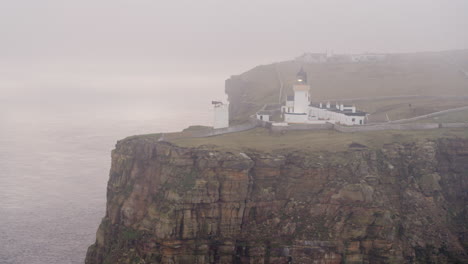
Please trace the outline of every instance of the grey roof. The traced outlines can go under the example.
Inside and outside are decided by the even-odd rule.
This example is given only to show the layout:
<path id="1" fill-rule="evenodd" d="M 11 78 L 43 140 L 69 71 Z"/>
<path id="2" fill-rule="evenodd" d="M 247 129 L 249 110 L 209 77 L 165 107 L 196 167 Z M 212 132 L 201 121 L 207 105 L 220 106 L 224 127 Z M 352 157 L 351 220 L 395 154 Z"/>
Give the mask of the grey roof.
<path id="1" fill-rule="evenodd" d="M 357 110 L 354 114 L 351 110 L 347 109 L 346 109 L 342 111 L 341 110 L 334 107 L 327 108 L 322 105 L 322 109 L 329 111 L 338 113 L 342 113 L 349 116 L 366 116 L 367 114 L 366 112 L 358 111 Z M 311 104 L 309 105 L 317 108 L 319 108 L 319 105 L 317 104 Z"/>
<path id="2" fill-rule="evenodd" d="M 286 115 L 308 115 L 305 113 L 283 113 Z"/>
<path id="3" fill-rule="evenodd" d="M 290 96 L 287 96 L 287 101 L 294 101 L 294 95 Z"/>
<path id="4" fill-rule="evenodd" d="M 365 112 L 354 112 L 356 113 L 348 112 L 344 112 L 345 115 L 350 116 L 366 116 L 367 113 Z"/>
<path id="5" fill-rule="evenodd" d="M 257 115 L 271 115 L 271 112 L 267 111 L 261 111 L 257 112 Z"/>

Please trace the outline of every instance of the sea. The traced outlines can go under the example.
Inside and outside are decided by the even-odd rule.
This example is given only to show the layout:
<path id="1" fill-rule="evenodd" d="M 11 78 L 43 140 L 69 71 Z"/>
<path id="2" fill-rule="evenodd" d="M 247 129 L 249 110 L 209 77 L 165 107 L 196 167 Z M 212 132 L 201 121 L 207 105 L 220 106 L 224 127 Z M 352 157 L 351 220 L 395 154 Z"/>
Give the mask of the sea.
<path id="1" fill-rule="evenodd" d="M 139 81 L 134 77 L 132 82 L 108 83 L 96 81 L 91 78 L 73 79 L 50 83 L 37 81 L 0 83 L 0 264 L 54 264 L 83 263 L 88 246 L 94 243 L 98 225 L 105 214 L 106 188 L 111 161 L 111 152 L 117 140 L 133 135 L 161 132 L 179 131 L 191 125 L 211 125 L 213 116 L 211 100 L 224 100 L 224 75 L 180 81 L 176 78 L 160 82 Z"/>

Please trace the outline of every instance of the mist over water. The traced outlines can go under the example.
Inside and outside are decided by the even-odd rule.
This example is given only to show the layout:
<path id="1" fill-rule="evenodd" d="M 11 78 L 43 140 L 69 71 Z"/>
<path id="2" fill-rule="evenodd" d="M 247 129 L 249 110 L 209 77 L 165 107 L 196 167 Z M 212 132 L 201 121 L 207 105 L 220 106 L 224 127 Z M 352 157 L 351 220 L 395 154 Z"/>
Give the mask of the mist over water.
<path id="1" fill-rule="evenodd" d="M 110 165 L 110 153 L 118 139 L 137 134 L 177 131 L 194 124 L 212 125 L 211 99 L 224 99 L 223 76 L 212 76 L 206 80 L 193 81 L 188 87 L 187 80 L 172 79 L 152 85 L 132 77 L 133 85 L 125 88 L 126 83 L 120 83 L 121 89 L 110 83 L 104 84 L 100 87 L 89 87 L 87 83 L 70 80 L 73 90 L 68 87 L 26 87 L 28 89 L 4 89 L 0 112 L 0 263 L 83 263 L 87 247 L 94 243 L 96 230 L 105 212 L 106 187 Z M 24 80 L 15 83 L 27 86 Z"/>
<path id="2" fill-rule="evenodd" d="M 403 0 L 381 1 L 370 0 L 354 1 L 329 0 L 317 1 L 292 0 L 284 1 L 258 0 L 217 1 L 213 0 L 192 1 L 106 0 L 94 1 L 23 0 L 19 1 L 3 1 L 0 5 L 0 264 L 83 263 L 87 247 L 93 243 L 100 220 L 105 214 L 106 185 L 110 166 L 110 153 L 116 141 L 130 135 L 181 130 L 190 125 L 212 125 L 211 100 L 224 100 L 224 80 L 256 66 L 294 58 L 304 52 L 360 53 L 365 52 L 403 52 L 463 49 L 468 46 L 468 15 L 468 2 L 464 0 Z"/>

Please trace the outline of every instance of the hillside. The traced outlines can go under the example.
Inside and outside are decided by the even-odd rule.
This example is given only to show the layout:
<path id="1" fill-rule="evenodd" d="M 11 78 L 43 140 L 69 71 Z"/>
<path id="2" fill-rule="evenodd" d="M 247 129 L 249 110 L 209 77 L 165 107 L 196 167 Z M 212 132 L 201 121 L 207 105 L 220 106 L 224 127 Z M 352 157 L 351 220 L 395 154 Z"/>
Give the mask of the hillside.
<path id="1" fill-rule="evenodd" d="M 416 110 L 410 109 L 414 113 L 405 114 L 403 118 L 450 108 L 454 105 L 468 105 L 468 74 L 468 50 L 435 52 L 404 54 L 388 54 L 385 60 L 369 62 L 340 62 L 308 63 L 297 61 L 287 61 L 274 64 L 258 66 L 242 74 L 233 76 L 226 81 L 226 92 L 231 105 L 231 120 L 235 122 L 244 120 L 261 108 L 265 104 L 276 104 L 283 101 L 286 96 L 291 93 L 295 75 L 301 66 L 307 71 L 313 101 L 338 99 L 339 100 L 361 98 L 360 102 L 355 103 L 359 107 L 361 103 L 364 107 L 374 102 L 370 98 L 381 97 L 422 96 L 426 98 L 413 97 L 404 101 L 404 106 L 399 99 L 379 100 L 387 107 L 393 109 L 412 104 Z M 430 102 L 427 97 L 443 97 L 446 105 L 434 108 L 434 101 L 441 101 L 437 98 Z M 378 103 L 376 108 L 370 109 L 370 113 L 381 111 Z M 284 87 L 280 99 L 280 87 Z M 383 121 L 381 116 L 375 120 Z M 427 100 L 419 104 L 419 100 Z M 394 118 L 400 118 L 396 114 Z"/>

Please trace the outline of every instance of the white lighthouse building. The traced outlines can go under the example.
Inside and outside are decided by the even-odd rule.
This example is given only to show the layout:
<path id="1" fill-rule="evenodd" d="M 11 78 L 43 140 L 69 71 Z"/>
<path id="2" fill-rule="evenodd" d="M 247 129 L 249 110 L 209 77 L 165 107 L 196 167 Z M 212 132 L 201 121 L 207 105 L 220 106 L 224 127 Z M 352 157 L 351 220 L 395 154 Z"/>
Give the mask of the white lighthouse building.
<path id="1" fill-rule="evenodd" d="M 301 68 L 297 74 L 295 83 L 293 86 L 294 96 L 287 96 L 286 102 L 281 108 L 285 123 L 294 124 L 314 124 L 335 123 L 347 125 L 361 125 L 365 124 L 367 113 L 361 111 L 357 111 L 356 107 L 352 105 L 346 105 L 336 102 L 334 106 L 329 102 L 323 103 L 311 104 L 310 91 L 310 87 L 308 83 L 306 72 Z"/>
<path id="2" fill-rule="evenodd" d="M 307 83 L 307 75 L 304 71 L 302 67 L 300 71 L 297 75 L 296 82 L 293 86 L 294 96 L 294 113 L 303 114 L 301 113 L 306 113 L 310 103 L 310 92 L 309 94 L 310 87 Z"/>
<path id="3" fill-rule="evenodd" d="M 212 103 L 214 107 L 214 118 L 213 127 L 214 129 L 225 128 L 229 127 L 229 104 L 225 104 L 219 101 L 212 101 Z"/>
<path id="4" fill-rule="evenodd" d="M 293 86 L 294 96 L 288 96 L 285 106 L 283 106 L 284 121 L 290 123 L 306 123 L 308 120 L 308 110 L 310 103 L 310 87 L 307 82 L 307 75 L 302 67 L 296 76 L 296 80 Z"/>

